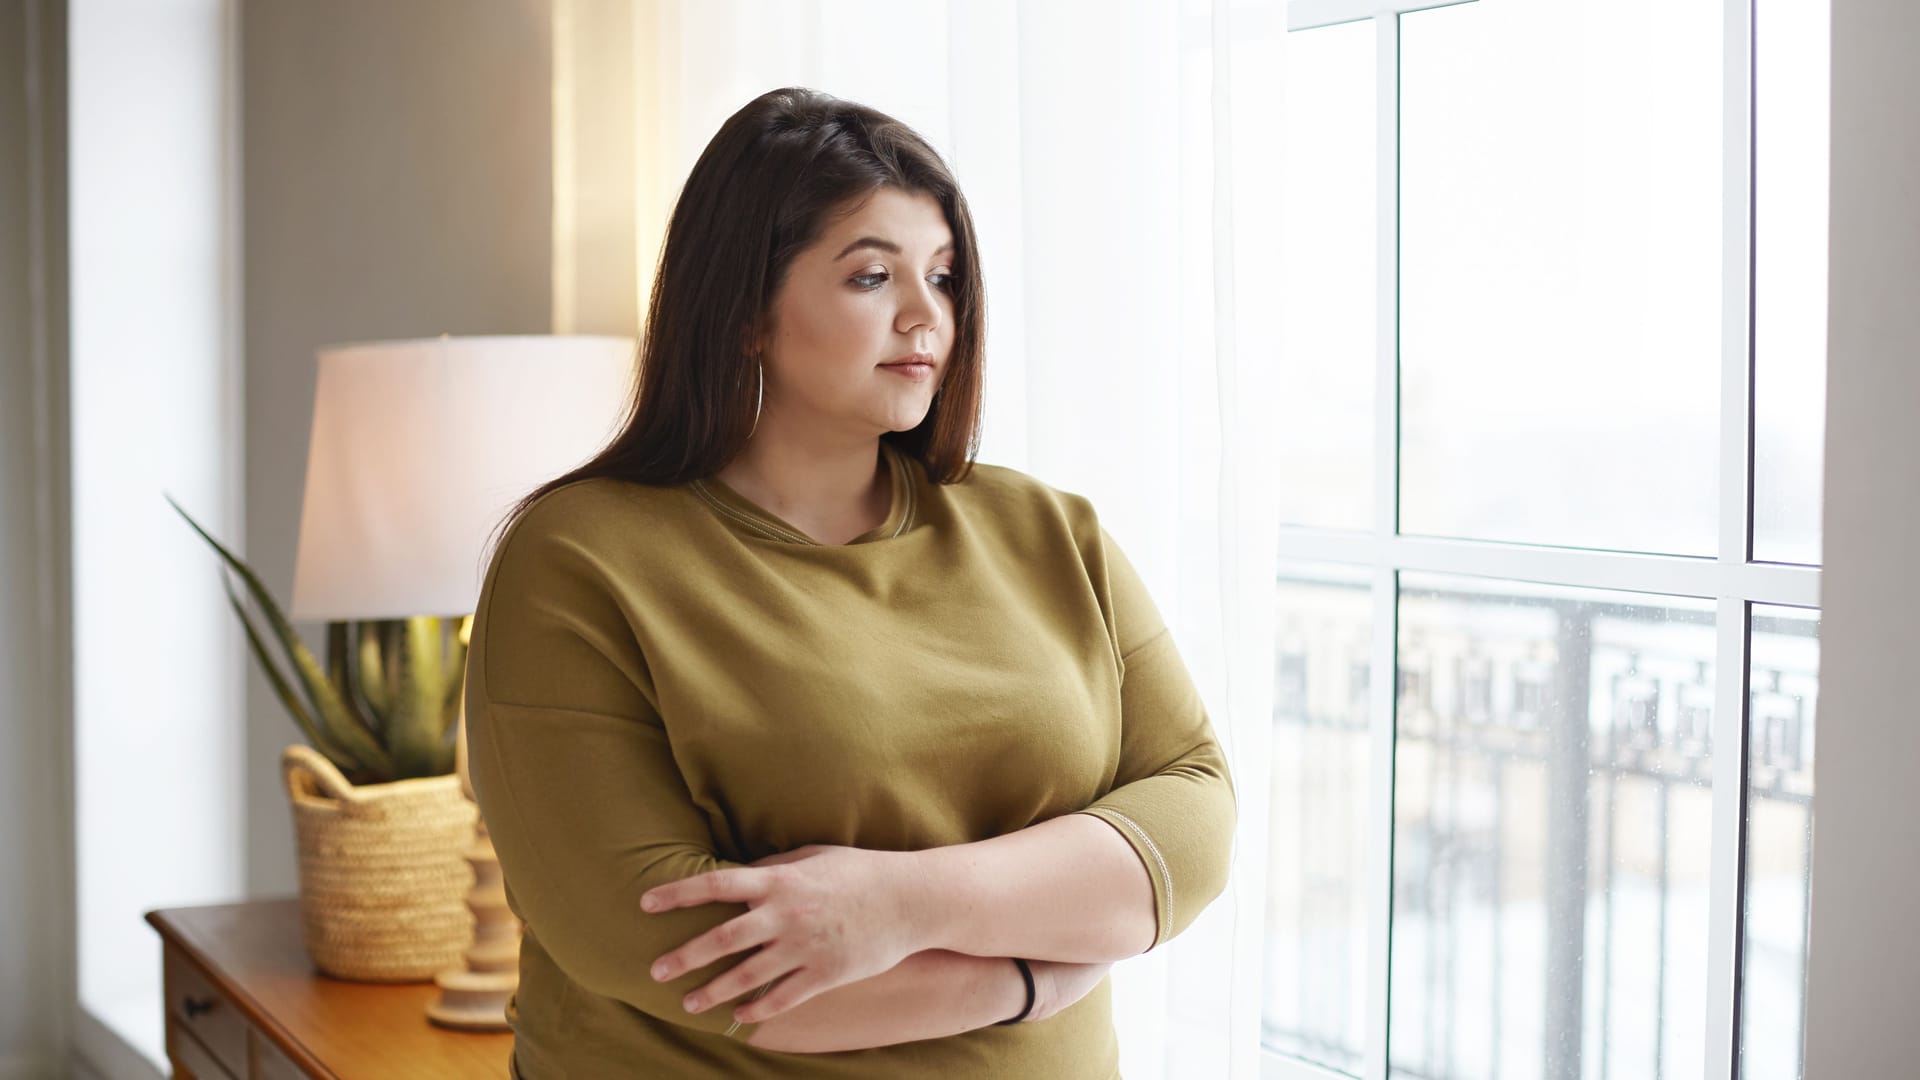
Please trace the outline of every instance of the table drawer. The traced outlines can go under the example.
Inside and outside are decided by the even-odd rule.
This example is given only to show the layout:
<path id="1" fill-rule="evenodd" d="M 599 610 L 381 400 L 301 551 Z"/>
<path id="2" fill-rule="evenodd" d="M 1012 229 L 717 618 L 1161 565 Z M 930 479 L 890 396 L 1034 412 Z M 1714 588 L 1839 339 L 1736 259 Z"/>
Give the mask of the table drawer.
<path id="1" fill-rule="evenodd" d="M 229 1076 L 247 1076 L 247 1040 L 248 1022 L 183 951 L 169 943 L 166 948 L 163 969 L 168 1018 L 194 1037 Z"/>
<path id="2" fill-rule="evenodd" d="M 247 1080 L 308 1080 L 308 1075 L 257 1029 L 250 1029 L 250 1060 L 251 1068 Z"/>
<path id="3" fill-rule="evenodd" d="M 191 1075 L 192 1080 L 242 1080 L 218 1061 L 178 1017 L 169 1016 L 167 1020 L 166 1049 L 170 1061 L 179 1069 Z"/>

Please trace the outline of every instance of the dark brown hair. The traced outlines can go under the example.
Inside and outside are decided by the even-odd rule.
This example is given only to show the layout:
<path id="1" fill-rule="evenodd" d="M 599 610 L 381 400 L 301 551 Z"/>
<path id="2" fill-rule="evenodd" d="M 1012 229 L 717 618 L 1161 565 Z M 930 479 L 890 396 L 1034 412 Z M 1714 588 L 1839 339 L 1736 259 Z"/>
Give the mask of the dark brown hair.
<path id="1" fill-rule="evenodd" d="M 774 298 L 795 255 L 818 239 L 830 214 L 847 212 L 883 186 L 930 195 L 940 204 L 954 239 L 951 291 L 955 321 L 947 371 L 926 418 L 912 430 L 880 436 L 923 464 L 930 480 L 953 483 L 969 476 L 980 436 L 985 300 L 973 223 L 954 176 L 933 148 L 909 126 L 869 107 L 806 88 L 786 87 L 762 94 L 727 119 L 696 161 L 675 203 L 659 260 L 639 352 L 639 376 L 620 429 L 607 446 L 581 466 L 542 484 L 516 504 L 500 524 L 502 532 L 541 496 L 568 483 L 592 477 L 610 477 L 667 487 L 716 473 L 744 447 L 756 413 L 757 373 L 745 345 L 770 316 Z"/>

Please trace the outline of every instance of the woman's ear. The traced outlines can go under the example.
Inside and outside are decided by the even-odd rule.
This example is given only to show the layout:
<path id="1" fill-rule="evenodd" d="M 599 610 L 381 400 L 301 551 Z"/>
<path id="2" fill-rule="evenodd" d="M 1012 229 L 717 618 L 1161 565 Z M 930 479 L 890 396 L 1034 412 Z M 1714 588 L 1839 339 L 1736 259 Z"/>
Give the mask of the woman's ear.
<path id="1" fill-rule="evenodd" d="M 763 335 L 759 327 L 759 320 L 750 320 L 742 330 L 740 347 L 743 355 L 756 358 L 762 355 L 764 351 Z"/>

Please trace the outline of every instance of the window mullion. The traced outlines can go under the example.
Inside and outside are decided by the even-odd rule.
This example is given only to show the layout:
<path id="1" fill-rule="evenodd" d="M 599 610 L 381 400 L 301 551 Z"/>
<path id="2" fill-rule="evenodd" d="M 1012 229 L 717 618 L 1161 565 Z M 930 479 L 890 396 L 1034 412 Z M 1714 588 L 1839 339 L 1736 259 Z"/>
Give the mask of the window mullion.
<path id="1" fill-rule="evenodd" d="M 1374 635 L 1371 649 L 1369 711 L 1370 750 L 1369 803 L 1372 809 L 1367 856 L 1367 963 L 1365 1040 L 1362 1071 L 1363 1080 L 1384 1080 L 1388 1077 L 1394 779 L 1396 748 L 1398 571 L 1394 563 L 1399 497 L 1399 268 L 1399 17 L 1385 14 L 1375 20 L 1377 47 L 1377 228 L 1376 364 L 1373 520 L 1376 539 L 1372 594 Z"/>
<path id="2" fill-rule="evenodd" d="M 1752 439 L 1753 125 L 1752 0 L 1726 0 L 1723 78 L 1723 311 L 1719 470 L 1719 558 L 1728 581 L 1749 564 L 1752 548 Z M 1743 919 L 1751 598 L 1725 589 L 1719 599 L 1716 695 L 1713 717 L 1713 810 L 1710 854 L 1708 963 L 1705 1008 L 1705 1076 L 1709 1080 L 1732 1080 L 1737 1074 L 1741 937 Z"/>
<path id="3" fill-rule="evenodd" d="M 1287 6 L 1287 30 L 1292 31 L 1305 30 L 1370 18 L 1390 19 L 1398 14 L 1468 3 L 1476 0 L 1292 0 Z"/>
<path id="4" fill-rule="evenodd" d="M 1736 596 L 1756 603 L 1811 608 L 1818 607 L 1820 571 L 1816 567 L 1758 562 L 1742 563 L 1697 557 L 1570 548 L 1418 535 L 1384 537 L 1371 533 L 1288 526 L 1280 529 L 1277 539 L 1280 558 L 1294 561 L 1371 565 L 1388 561 L 1396 569 L 1584 588 L 1708 598 Z"/>
<path id="5" fill-rule="evenodd" d="M 1737 1000 L 1743 897 L 1749 684 L 1749 635 L 1752 604 L 1738 597 L 1723 597 L 1718 600 L 1715 700 L 1711 731 L 1713 799 L 1708 918 L 1709 926 L 1704 1076 L 1712 1080 L 1734 1080 L 1738 1045 Z"/>

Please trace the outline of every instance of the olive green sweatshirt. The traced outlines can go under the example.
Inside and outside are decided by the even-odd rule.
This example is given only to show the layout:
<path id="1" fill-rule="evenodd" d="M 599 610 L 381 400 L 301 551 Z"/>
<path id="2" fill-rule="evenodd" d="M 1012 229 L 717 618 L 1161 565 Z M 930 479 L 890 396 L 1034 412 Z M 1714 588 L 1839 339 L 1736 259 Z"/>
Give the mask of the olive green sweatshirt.
<path id="1" fill-rule="evenodd" d="M 648 888 L 813 843 L 910 851 L 993 838 L 1069 813 L 1090 813 L 1111 825 L 1138 854 L 1152 883 L 1160 944 L 1185 929 L 1226 886 L 1237 798 L 1202 700 L 1147 589 L 1085 499 L 1010 468 L 977 463 L 965 482 L 932 484 L 920 462 L 881 442 L 892 480 L 892 508 L 882 525 L 846 544 L 823 545 L 714 478 L 661 488 L 601 478 L 574 482 L 545 495 L 504 533 L 490 560 L 472 626 L 466 688 L 471 780 L 502 867 L 511 908 L 525 923 L 518 990 L 510 1006 L 516 1074 L 530 1080 L 635 1076 L 960 1077 L 1108 1080 L 1119 1073 L 1109 980 L 1053 1018 L 888 1046 L 816 1055 L 755 1048 L 731 1012 L 753 994 L 689 1015 L 680 1000 L 745 958 L 739 953 L 663 984 L 649 975 L 654 959 L 749 909 L 729 902 L 644 914 L 637 901 Z"/>

